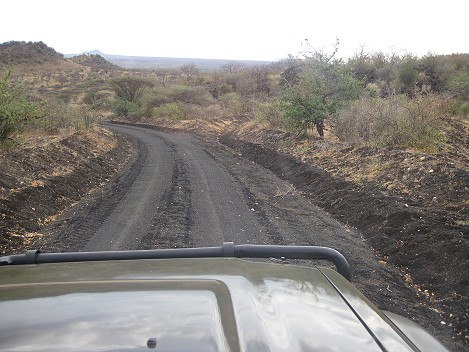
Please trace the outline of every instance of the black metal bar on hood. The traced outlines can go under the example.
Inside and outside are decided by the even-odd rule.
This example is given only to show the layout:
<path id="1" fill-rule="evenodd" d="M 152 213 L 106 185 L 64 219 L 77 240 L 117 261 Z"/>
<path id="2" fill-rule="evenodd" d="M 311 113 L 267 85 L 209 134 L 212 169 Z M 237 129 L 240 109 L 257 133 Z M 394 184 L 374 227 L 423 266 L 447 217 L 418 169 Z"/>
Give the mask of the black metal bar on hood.
<path id="1" fill-rule="evenodd" d="M 226 257 L 249 258 L 279 258 L 317 260 L 326 260 L 332 262 L 336 267 L 338 272 L 349 281 L 351 281 L 351 273 L 349 264 L 343 255 L 339 252 L 333 249 L 327 247 L 311 246 L 288 246 L 266 245 L 235 245 L 231 242 L 225 242 L 223 246 L 217 247 L 184 248 L 170 249 L 115 251 L 83 252 L 55 253 L 42 253 L 38 250 L 30 250 L 25 254 L 5 256 L 0 258 L 0 265 L 15 265 L 72 262 L 98 261 L 121 260 L 154 259 L 189 258 L 203 258 Z"/>

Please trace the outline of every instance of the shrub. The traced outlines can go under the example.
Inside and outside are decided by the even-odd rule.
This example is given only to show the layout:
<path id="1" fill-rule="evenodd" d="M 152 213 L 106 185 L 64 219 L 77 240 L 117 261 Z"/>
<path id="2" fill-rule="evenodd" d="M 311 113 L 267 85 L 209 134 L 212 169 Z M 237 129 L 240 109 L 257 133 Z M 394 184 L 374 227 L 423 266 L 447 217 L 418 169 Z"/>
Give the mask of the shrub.
<path id="1" fill-rule="evenodd" d="M 153 109 L 154 116 L 161 118 L 165 118 L 175 120 L 181 120 L 186 118 L 186 116 L 184 112 L 181 108 L 177 103 L 167 103 Z"/>
<path id="2" fill-rule="evenodd" d="M 277 128 L 281 129 L 286 127 L 286 123 L 284 115 L 282 111 L 281 104 L 280 100 L 271 100 L 267 101 L 258 103 L 255 107 L 255 117 L 260 121 L 266 121 L 273 128 Z"/>
<path id="3" fill-rule="evenodd" d="M 450 107 L 451 114 L 454 115 L 468 116 L 469 114 L 469 102 L 466 101 L 466 102 L 459 99 L 455 100 L 452 100 L 452 103 Z"/>
<path id="4" fill-rule="evenodd" d="M 58 99 L 49 99 L 44 106 L 44 117 L 39 120 L 35 121 L 34 126 L 43 130 L 47 133 L 52 134 L 58 133 L 63 129 L 71 129 L 80 130 L 89 128 L 99 119 L 99 114 L 95 111 L 86 106 L 76 107 L 78 106 L 69 105 Z"/>
<path id="5" fill-rule="evenodd" d="M 438 144 L 444 137 L 442 130 L 444 122 L 444 117 L 448 112 L 449 107 L 446 101 L 439 96 L 431 95 L 418 95 L 413 100 L 403 95 L 395 95 L 385 98 L 363 98 L 352 103 L 350 107 L 336 115 L 334 119 L 334 131 L 340 140 L 357 143 L 364 142 L 372 146 L 398 146 L 409 147 L 431 151 L 435 149 Z"/>
<path id="6" fill-rule="evenodd" d="M 137 112 L 140 108 L 140 104 L 139 103 L 120 98 L 115 98 L 112 103 L 112 110 L 114 115 L 119 117 L 123 117 L 127 118 L 128 117 L 132 114 Z"/>
<path id="7" fill-rule="evenodd" d="M 94 89 L 89 89 L 86 93 L 82 100 L 83 103 L 87 105 L 94 110 L 101 111 L 109 111 L 111 108 L 111 99 L 112 93 L 108 91 L 101 91 Z"/>
<path id="8" fill-rule="evenodd" d="M 167 103 L 179 102 L 189 104 L 193 104 L 203 106 L 207 106 L 214 102 L 211 95 L 204 87 L 194 86 L 172 85 L 173 86 L 155 88 L 145 96 L 143 100 L 148 104 L 154 107 L 157 107 Z"/>
<path id="9" fill-rule="evenodd" d="M 243 97 L 236 93 L 228 93 L 219 97 L 218 101 L 223 110 L 225 116 L 233 117 L 240 116 L 245 116 L 250 114 L 253 108 L 252 103 L 248 98 Z"/>
<path id="10" fill-rule="evenodd" d="M 451 76 L 447 83 L 447 87 L 449 91 L 455 95 L 455 96 L 464 100 L 469 100 L 469 71 L 465 70 L 466 71 L 459 71 Z"/>
<path id="11" fill-rule="evenodd" d="M 118 98 L 129 101 L 129 102 L 137 103 L 144 93 L 146 89 L 155 85 L 150 81 L 139 77 L 125 76 L 124 76 L 113 79 L 111 82 L 111 88 L 115 93 Z"/>
<path id="12" fill-rule="evenodd" d="M 399 85 L 402 92 L 411 96 L 414 93 L 419 74 L 416 68 L 410 63 L 407 63 L 402 65 L 399 69 L 398 75 L 399 81 Z"/>
<path id="13" fill-rule="evenodd" d="M 41 103 L 33 100 L 26 95 L 22 86 L 16 83 L 13 83 L 10 78 L 10 71 L 7 71 L 1 79 L 0 77 L 0 144 L 15 140 L 15 136 L 23 130 L 25 126 L 29 124 L 34 120 L 43 117 L 43 108 Z"/>
<path id="14" fill-rule="evenodd" d="M 84 129 L 86 130 L 90 128 L 99 120 L 100 116 L 100 114 L 95 110 L 86 106 L 82 106 L 78 108 L 78 112 L 81 118 L 76 121 L 75 126 L 76 129 Z"/>

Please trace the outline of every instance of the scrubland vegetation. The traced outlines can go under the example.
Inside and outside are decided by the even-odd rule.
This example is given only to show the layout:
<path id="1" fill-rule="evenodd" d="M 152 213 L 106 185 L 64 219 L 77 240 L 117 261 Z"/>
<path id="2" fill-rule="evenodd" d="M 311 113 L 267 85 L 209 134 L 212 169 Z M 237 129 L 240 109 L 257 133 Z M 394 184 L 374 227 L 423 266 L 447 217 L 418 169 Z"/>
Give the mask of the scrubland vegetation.
<path id="1" fill-rule="evenodd" d="M 375 146 L 400 146 L 432 151 L 445 137 L 444 131 L 448 116 L 469 114 L 469 54 L 436 55 L 430 54 L 420 58 L 409 54 L 368 53 L 363 49 L 348 60 L 337 58 L 338 42 L 330 52 L 319 51 L 305 42 L 306 50 L 298 56 L 262 66 L 249 67 L 237 62 L 232 62 L 215 71 L 202 71 L 193 64 L 184 65 L 178 69 L 124 70 L 106 61 L 97 55 L 82 55 L 68 60 L 42 43 L 13 43 L 2 44 L 0 59 L 2 65 L 1 142 L 12 141 L 24 128 L 39 128 L 49 133 L 55 133 L 64 128 L 86 129 L 100 117 L 117 118 L 133 122 L 163 118 L 171 120 L 235 117 L 251 119 L 268 128 L 286 131 L 299 138 L 317 135 L 336 138 L 347 143 Z M 26 70 L 32 65 L 39 66 L 42 70 Z"/>

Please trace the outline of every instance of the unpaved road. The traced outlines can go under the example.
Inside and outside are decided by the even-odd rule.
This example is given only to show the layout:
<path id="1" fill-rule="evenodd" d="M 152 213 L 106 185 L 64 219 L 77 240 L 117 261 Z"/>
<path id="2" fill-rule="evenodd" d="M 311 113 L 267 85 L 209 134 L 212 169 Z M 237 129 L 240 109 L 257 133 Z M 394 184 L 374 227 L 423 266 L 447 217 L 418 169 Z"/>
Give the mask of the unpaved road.
<path id="1" fill-rule="evenodd" d="M 261 167 L 240 157 L 222 145 L 213 146 L 197 141 L 185 134 L 167 133 L 139 127 L 111 125 L 109 129 L 127 136 L 133 140 L 139 151 L 118 182 L 92 200 L 72 209 L 66 222 L 57 225 L 61 233 L 74 233 L 74 250 L 115 250 L 166 247 L 219 245 L 224 241 L 232 241 L 236 243 L 319 245 L 330 245 L 349 253 L 352 245 L 363 250 L 368 250 L 359 237 L 303 198 L 292 186 Z"/>
<path id="2" fill-rule="evenodd" d="M 405 286 L 398 271 L 388 264 L 378 262 L 374 252 L 357 232 L 341 224 L 312 203 L 289 184 L 262 167 L 243 158 L 231 149 L 214 141 L 205 142 L 185 134 L 163 132 L 141 127 L 109 125 L 110 130 L 126 136 L 133 142 L 136 152 L 122 174 L 108 185 L 67 211 L 46 229 L 47 235 L 41 247 L 46 251 L 85 251 L 164 248 L 196 246 L 219 246 L 224 241 L 232 241 L 236 243 L 304 245 L 317 245 L 333 247 L 343 253 L 351 263 L 353 279 L 357 287 L 380 308 L 395 312 L 417 321 L 439 337 L 444 338 L 432 327 L 438 320 L 438 314 L 424 307 L 412 291 Z"/>

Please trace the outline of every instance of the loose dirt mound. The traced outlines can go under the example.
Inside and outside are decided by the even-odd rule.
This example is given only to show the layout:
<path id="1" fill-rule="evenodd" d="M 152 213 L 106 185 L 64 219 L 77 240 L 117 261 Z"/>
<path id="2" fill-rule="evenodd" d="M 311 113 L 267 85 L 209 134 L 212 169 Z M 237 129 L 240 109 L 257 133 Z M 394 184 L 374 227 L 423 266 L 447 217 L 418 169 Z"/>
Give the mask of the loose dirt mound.
<path id="1" fill-rule="evenodd" d="M 42 225 L 54 220 L 59 213 L 86 195 L 92 190 L 105 184 L 118 172 L 129 157 L 131 148 L 126 141 L 119 137 L 115 137 L 105 130 L 97 130 L 84 133 L 77 133 L 61 140 L 50 143 L 37 144 L 33 147 L 13 149 L 0 153 L 0 255 L 23 252 L 34 241 L 42 236 L 39 232 Z"/>

